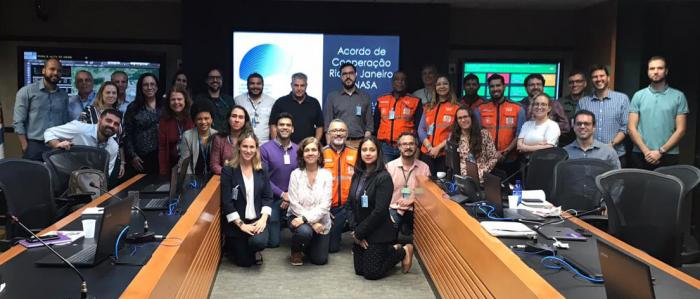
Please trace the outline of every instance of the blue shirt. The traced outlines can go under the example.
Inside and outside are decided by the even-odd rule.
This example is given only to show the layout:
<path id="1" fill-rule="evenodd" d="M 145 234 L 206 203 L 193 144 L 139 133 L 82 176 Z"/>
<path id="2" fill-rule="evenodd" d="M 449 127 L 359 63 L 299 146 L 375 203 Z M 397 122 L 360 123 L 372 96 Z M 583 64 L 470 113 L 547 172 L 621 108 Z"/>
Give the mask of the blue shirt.
<path id="1" fill-rule="evenodd" d="M 629 113 L 636 113 L 640 116 L 637 128 L 645 145 L 652 150 L 658 149 L 666 143 L 676 129 L 676 116 L 690 113 L 685 95 L 680 91 L 666 86 L 665 90 L 657 91 L 649 87 L 640 90 L 634 94 L 630 106 Z M 666 149 L 668 154 L 679 154 L 678 144 L 670 149 Z M 635 145 L 633 151 L 640 152 L 639 148 Z"/>
<path id="2" fill-rule="evenodd" d="M 93 90 L 88 96 L 86 102 L 81 99 L 79 94 L 70 97 L 68 102 L 69 116 L 69 120 L 77 120 L 86 107 L 93 104 L 96 93 Z"/>
<path id="3" fill-rule="evenodd" d="M 17 92 L 14 110 L 13 125 L 16 134 L 25 135 L 27 139 L 44 141 L 44 131 L 49 128 L 67 123 L 69 121 L 68 108 L 68 93 L 57 88 L 54 92 L 47 90 L 44 85 L 44 79 L 23 87 Z"/>
<path id="4" fill-rule="evenodd" d="M 262 161 L 267 168 L 267 172 L 269 176 L 272 191 L 276 198 L 279 198 L 283 192 L 287 192 L 292 171 L 297 168 L 297 154 L 298 146 L 291 141 L 287 148 L 283 148 L 277 139 L 275 139 L 262 145 L 260 148 L 260 152 Z M 289 155 L 288 160 L 285 159 L 285 155 Z M 319 150 L 319 155 L 322 155 L 320 149 Z"/>
<path id="5" fill-rule="evenodd" d="M 627 95 L 616 91 L 608 90 L 608 95 L 602 99 L 596 98 L 595 94 L 589 95 L 582 98 L 578 101 L 577 111 L 582 110 L 586 110 L 590 111 L 595 115 L 596 121 L 596 130 L 594 138 L 599 141 L 607 144 L 611 143 L 619 131 L 626 134 L 627 129 L 629 106 L 629 99 Z M 620 143 L 614 147 L 619 157 L 625 154 L 624 144 Z"/>
<path id="6" fill-rule="evenodd" d="M 620 169 L 621 165 L 616 151 L 611 148 L 609 144 L 605 144 L 599 141 L 594 139 L 592 144 L 589 148 L 585 149 L 581 148 L 577 140 L 563 147 L 568 154 L 570 160 L 577 159 L 587 158 L 596 159 L 607 161 L 614 166 L 615 169 Z"/>

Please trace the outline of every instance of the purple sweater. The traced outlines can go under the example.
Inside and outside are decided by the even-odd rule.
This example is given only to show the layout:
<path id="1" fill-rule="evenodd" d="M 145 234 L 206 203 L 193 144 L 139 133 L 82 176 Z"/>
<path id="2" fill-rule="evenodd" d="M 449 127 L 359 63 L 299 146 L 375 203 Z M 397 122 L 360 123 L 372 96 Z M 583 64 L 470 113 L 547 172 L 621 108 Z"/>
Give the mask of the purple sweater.
<path id="1" fill-rule="evenodd" d="M 277 140 L 270 140 L 261 146 L 260 151 L 262 160 L 268 172 L 272 190 L 276 198 L 279 198 L 283 192 L 287 192 L 290 178 L 292 171 L 297 168 L 297 152 L 298 146 L 291 142 L 286 152 L 289 154 L 289 164 L 284 164 L 284 159 L 285 151 Z"/>

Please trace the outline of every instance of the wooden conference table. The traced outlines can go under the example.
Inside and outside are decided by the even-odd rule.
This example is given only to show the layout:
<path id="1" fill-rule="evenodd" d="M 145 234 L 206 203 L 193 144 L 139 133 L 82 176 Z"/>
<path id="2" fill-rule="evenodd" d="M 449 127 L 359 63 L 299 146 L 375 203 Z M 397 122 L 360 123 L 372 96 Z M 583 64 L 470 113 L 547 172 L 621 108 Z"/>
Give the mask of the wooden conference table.
<path id="1" fill-rule="evenodd" d="M 508 242 L 492 236 L 482 229 L 478 220 L 470 216 L 462 206 L 450 200 L 440 187 L 425 177 L 419 178 L 423 193 L 417 197 L 415 208 L 415 243 L 421 258 L 426 267 L 439 294 L 444 298 L 561 298 L 568 297 L 605 298 L 604 286 L 573 279 L 573 275 L 559 271 L 539 271 L 536 262 L 527 261 L 516 254 L 504 243 Z M 700 298 L 700 281 L 601 231 L 576 218 L 569 218 L 569 225 L 577 225 L 591 232 L 594 236 L 607 242 L 650 265 L 654 277 L 657 298 Z M 587 248 L 588 260 L 595 257 L 597 262 L 597 251 L 592 247 Z M 582 246 L 576 242 L 570 242 L 571 246 Z M 594 243 L 590 237 L 588 243 Z"/>
<path id="2" fill-rule="evenodd" d="M 203 189 L 186 188 L 179 205 L 182 211 L 180 215 L 172 216 L 158 215 L 159 212 L 146 212 L 151 228 L 156 234 L 163 234 L 167 237 L 159 243 L 150 243 L 153 249 L 151 257 L 144 266 L 113 265 L 110 261 L 105 261 L 92 268 L 80 268 L 88 283 L 89 295 L 102 298 L 206 298 L 213 283 L 220 258 L 220 220 L 219 177 L 214 175 Z M 79 296 L 79 278 L 68 268 L 45 268 L 34 266 L 33 261 L 47 254 L 48 250 L 44 248 L 27 250 L 22 245 L 17 245 L 0 255 L 0 271 L 3 281 L 7 283 L 5 290 L 0 294 L 0 298 L 34 298 L 41 297 L 74 298 Z M 102 206 L 115 199 L 107 193 L 80 209 L 69 215 L 47 228 L 43 232 L 58 230 L 81 230 L 81 213 L 85 208 Z M 139 190 L 148 184 L 162 179 L 149 176 L 137 175 L 109 192 L 125 199 L 128 191 Z M 140 220 L 140 216 L 132 214 L 132 223 Z"/>

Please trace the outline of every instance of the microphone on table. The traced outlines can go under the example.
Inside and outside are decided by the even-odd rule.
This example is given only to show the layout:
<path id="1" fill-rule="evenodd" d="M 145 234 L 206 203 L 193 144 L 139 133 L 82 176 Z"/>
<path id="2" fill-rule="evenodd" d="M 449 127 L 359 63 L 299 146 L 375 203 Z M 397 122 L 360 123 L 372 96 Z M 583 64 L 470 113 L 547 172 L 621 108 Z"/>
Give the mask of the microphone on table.
<path id="1" fill-rule="evenodd" d="M 144 220 L 144 229 L 143 233 L 135 232 L 131 234 L 126 237 L 126 241 L 132 243 L 143 243 L 155 241 L 156 237 L 154 233 L 149 231 L 148 222 L 144 212 L 140 207 L 136 206 L 132 206 L 132 210 L 133 209 L 137 210 Z M 124 199 L 95 184 L 94 182 L 90 182 L 89 186 L 96 188 L 109 195 L 121 201 L 124 201 Z"/>
<path id="2" fill-rule="evenodd" d="M 88 292 L 87 283 L 84 277 L 78 269 L 70 262 L 46 243 L 39 237 L 29 229 L 21 222 L 19 220 L 16 216 L 10 215 L 13 222 L 17 224 L 23 229 L 29 233 L 44 246 L 49 249 L 52 253 L 58 257 L 67 265 L 74 270 L 81 280 L 80 294 L 82 299 L 88 298 Z"/>

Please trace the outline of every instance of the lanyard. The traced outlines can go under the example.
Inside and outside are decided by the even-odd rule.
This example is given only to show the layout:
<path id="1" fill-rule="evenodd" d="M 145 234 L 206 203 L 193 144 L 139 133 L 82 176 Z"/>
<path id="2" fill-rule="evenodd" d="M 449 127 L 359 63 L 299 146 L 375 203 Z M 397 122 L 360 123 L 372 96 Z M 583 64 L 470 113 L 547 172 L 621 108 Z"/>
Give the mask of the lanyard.
<path id="1" fill-rule="evenodd" d="M 406 189 L 408 186 L 408 181 L 410 178 L 412 174 L 412 173 L 416 168 L 417 167 L 412 167 L 410 171 L 409 171 L 407 176 L 406 173 L 403 168 L 403 166 L 400 166 L 400 168 L 402 172 L 404 179 L 405 179 L 404 186 Z"/>
<path id="2" fill-rule="evenodd" d="M 179 121 L 176 120 L 176 123 L 178 131 L 178 141 L 181 140 L 183 132 L 183 128 Z"/>
<path id="3" fill-rule="evenodd" d="M 254 117 L 258 118 L 256 117 L 258 116 L 257 109 L 258 107 L 256 105 L 248 95 L 248 100 L 250 103 L 254 111 Z M 261 94 L 261 98 L 257 105 L 261 105 L 260 104 L 262 101 L 262 96 Z"/>
<path id="4" fill-rule="evenodd" d="M 197 129 L 194 130 L 195 134 L 195 138 L 196 138 L 199 145 L 199 151 L 202 156 L 204 160 L 204 165 L 205 163 L 204 170 L 205 174 L 209 173 L 208 172 L 207 161 L 208 163 L 208 150 L 209 146 L 211 143 L 211 129 L 209 129 L 207 143 L 203 145 L 199 136 Z M 192 168 L 192 172 L 194 175 L 196 166 L 195 163 L 191 163 Z"/>

